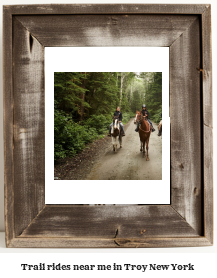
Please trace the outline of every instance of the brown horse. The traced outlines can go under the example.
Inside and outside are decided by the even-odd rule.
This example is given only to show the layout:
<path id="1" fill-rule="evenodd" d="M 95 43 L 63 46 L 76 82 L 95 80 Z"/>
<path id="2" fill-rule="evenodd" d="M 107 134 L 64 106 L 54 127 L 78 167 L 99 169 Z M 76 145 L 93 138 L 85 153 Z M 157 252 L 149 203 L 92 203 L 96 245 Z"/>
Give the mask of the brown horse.
<path id="1" fill-rule="evenodd" d="M 158 126 L 158 132 L 159 130 L 158 135 L 159 136 L 163 137 L 162 136 L 162 120 L 161 120 Z"/>
<path id="2" fill-rule="evenodd" d="M 139 132 L 140 139 L 141 145 L 140 149 L 141 153 L 143 150 L 143 157 L 145 157 L 145 146 L 146 144 L 146 149 L 147 153 L 146 160 L 149 161 L 148 148 L 149 140 L 151 132 L 150 124 L 149 123 L 147 119 L 147 115 L 145 118 L 141 113 L 141 111 L 136 111 L 136 115 L 135 118 L 134 123 L 138 122 L 140 123 Z"/>

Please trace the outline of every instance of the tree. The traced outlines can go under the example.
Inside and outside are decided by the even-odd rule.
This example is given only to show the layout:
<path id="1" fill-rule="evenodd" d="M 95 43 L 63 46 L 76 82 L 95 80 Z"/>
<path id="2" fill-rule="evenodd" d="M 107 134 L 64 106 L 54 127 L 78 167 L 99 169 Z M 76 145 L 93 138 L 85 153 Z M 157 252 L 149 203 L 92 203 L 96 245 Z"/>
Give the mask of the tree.
<path id="1" fill-rule="evenodd" d="M 151 116 L 152 117 L 154 121 L 158 122 L 160 119 L 160 115 L 162 112 L 162 73 L 160 72 L 154 72 L 152 73 L 142 73 L 139 75 L 143 78 L 146 91 L 145 98 L 145 102 L 147 106 Z"/>

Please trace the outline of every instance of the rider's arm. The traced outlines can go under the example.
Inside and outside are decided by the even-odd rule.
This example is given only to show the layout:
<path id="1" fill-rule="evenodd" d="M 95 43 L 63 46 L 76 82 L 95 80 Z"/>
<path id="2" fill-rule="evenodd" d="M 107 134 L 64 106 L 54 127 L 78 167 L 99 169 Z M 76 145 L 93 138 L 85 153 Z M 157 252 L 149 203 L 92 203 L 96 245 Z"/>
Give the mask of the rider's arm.
<path id="1" fill-rule="evenodd" d="M 122 113 L 120 112 L 119 118 L 119 122 L 123 121 L 122 120 Z"/>

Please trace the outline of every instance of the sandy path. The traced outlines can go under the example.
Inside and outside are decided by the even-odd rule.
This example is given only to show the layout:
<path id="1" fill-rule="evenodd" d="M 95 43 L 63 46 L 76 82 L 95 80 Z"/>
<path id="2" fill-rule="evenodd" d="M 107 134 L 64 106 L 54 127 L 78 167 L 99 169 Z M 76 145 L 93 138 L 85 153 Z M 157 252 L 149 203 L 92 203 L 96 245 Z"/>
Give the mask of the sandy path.
<path id="1" fill-rule="evenodd" d="M 134 131 L 136 126 L 134 124 L 132 119 L 126 131 L 126 135 L 123 139 L 123 148 L 118 148 L 117 154 L 113 153 L 112 143 L 108 145 L 104 154 L 99 157 L 97 161 L 95 161 L 94 165 L 90 173 L 86 176 L 85 180 L 162 180 L 162 139 L 157 135 L 158 131 L 156 125 L 154 125 L 156 131 L 151 134 L 149 144 L 149 161 L 142 157 L 142 153 L 140 151 L 140 145 L 139 134 Z"/>

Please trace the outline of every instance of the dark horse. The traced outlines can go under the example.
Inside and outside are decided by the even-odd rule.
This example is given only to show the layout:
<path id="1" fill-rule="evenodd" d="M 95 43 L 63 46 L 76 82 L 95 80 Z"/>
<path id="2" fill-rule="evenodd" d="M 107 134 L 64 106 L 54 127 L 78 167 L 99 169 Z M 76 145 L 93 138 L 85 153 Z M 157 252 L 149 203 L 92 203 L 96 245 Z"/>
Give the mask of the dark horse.
<path id="1" fill-rule="evenodd" d="M 117 145 L 119 141 L 120 145 L 120 148 L 122 148 L 122 130 L 119 123 L 119 118 L 114 116 L 113 119 L 112 133 L 111 131 L 112 138 L 113 150 L 113 152 L 114 150 L 116 154 L 117 152 Z M 121 132 L 120 130 L 121 128 Z"/>
<path id="2" fill-rule="evenodd" d="M 158 131 L 159 129 L 158 136 L 160 136 L 162 137 L 162 120 L 161 120 L 158 126 Z"/>
<path id="3" fill-rule="evenodd" d="M 139 132 L 140 139 L 141 145 L 140 149 L 141 153 L 143 150 L 143 157 L 145 157 L 145 146 L 146 144 L 146 149 L 147 153 L 146 160 L 149 161 L 148 148 L 149 141 L 151 130 L 150 125 L 147 119 L 147 115 L 145 118 L 141 113 L 141 111 L 136 111 L 136 114 L 134 122 L 135 124 L 139 122 L 140 123 Z"/>

